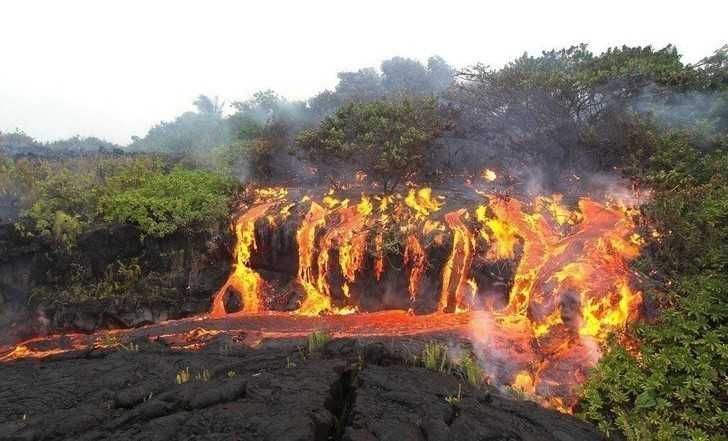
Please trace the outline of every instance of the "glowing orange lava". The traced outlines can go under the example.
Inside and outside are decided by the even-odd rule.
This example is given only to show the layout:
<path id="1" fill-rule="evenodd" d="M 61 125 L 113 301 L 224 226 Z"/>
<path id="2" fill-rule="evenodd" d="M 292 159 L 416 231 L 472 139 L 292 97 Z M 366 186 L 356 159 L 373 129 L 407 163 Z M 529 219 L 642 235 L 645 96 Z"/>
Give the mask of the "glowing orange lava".
<path id="1" fill-rule="evenodd" d="M 600 348 L 609 333 L 621 330 L 640 313 L 641 294 L 632 287 L 629 263 L 638 255 L 640 242 L 627 208 L 582 197 L 574 207 L 567 207 L 559 195 L 537 197 L 532 201 L 487 194 L 470 198 L 445 198 L 428 188 L 410 189 L 404 194 L 382 195 L 340 195 L 333 191 L 293 200 L 285 188 L 259 189 L 235 222 L 235 258 L 231 275 L 213 298 L 211 313 L 218 321 L 205 321 L 205 327 L 246 322 L 252 327 L 247 332 L 265 332 L 267 320 L 272 321 L 270 335 L 310 331 L 323 324 L 336 322 L 341 335 L 401 335 L 451 330 L 467 335 L 474 346 L 475 354 L 493 385 L 509 386 L 563 411 L 574 405 L 576 388 L 601 355 Z M 266 253 L 256 241 L 264 225 L 267 231 L 282 228 L 285 218 L 295 239 L 297 262 L 288 282 L 294 295 L 291 305 L 299 307 L 291 313 L 267 311 L 267 296 L 275 285 L 266 281 L 255 266 L 257 253 Z M 497 292 L 487 284 L 489 267 L 505 261 L 513 268 L 507 289 Z M 240 296 L 242 311 L 231 314 L 226 311 L 225 298 L 230 291 Z M 20 345 L 2 357 L 10 359 L 32 356 L 33 350 Z M 178 344 L 182 347 L 196 348 L 196 341 Z M 380 311 L 399 307 L 406 312 Z M 340 317 L 360 311 L 373 313 Z"/>

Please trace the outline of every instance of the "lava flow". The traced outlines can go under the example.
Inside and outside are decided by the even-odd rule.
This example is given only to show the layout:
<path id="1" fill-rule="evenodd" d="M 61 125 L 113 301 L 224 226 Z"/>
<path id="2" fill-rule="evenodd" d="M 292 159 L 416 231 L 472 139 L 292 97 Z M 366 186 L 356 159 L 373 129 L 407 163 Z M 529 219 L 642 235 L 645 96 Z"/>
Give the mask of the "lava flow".
<path id="1" fill-rule="evenodd" d="M 553 407 L 568 410 L 575 402 L 575 390 L 599 358 L 601 346 L 610 332 L 619 331 L 639 314 L 641 294 L 632 288 L 628 264 L 640 251 L 628 207 L 581 197 L 574 208 L 567 208 L 558 195 L 526 201 L 491 194 L 435 195 L 429 187 L 387 196 L 329 192 L 322 195 L 303 194 L 294 199 L 294 189 L 260 189 L 241 210 L 234 227 L 236 238 L 233 269 L 227 281 L 214 297 L 210 316 L 153 326 L 151 333 L 166 334 L 189 332 L 192 326 L 222 330 L 241 329 L 249 334 L 257 332 L 267 338 L 326 329 L 337 335 L 392 336 L 449 332 L 469 339 L 490 384 L 516 388 Z M 493 171 L 483 178 L 491 182 Z"/>
<path id="2" fill-rule="evenodd" d="M 271 299 L 260 303 L 265 310 L 284 310 L 293 304 L 293 315 L 345 314 L 403 308 L 417 314 L 436 314 L 475 311 L 467 333 L 492 383 L 513 386 L 561 409 L 573 405 L 574 389 L 600 357 L 600 346 L 610 332 L 618 331 L 637 316 L 642 296 L 630 286 L 629 262 L 639 253 L 639 243 L 627 208 L 615 203 L 599 203 L 588 198 L 580 199 L 573 210 L 565 207 L 559 195 L 536 198 L 531 202 L 482 193 L 480 203 L 435 197 L 430 189 L 412 190 L 406 195 L 337 197 L 330 191 L 318 203 L 307 195 L 272 223 L 279 225 L 289 221 L 295 227 L 298 261 L 295 277 L 284 270 L 272 277 L 292 295 L 283 309 Z M 237 230 L 252 231 L 251 238 L 237 241 L 236 257 L 264 251 L 255 249 L 255 231 L 264 236 L 264 231 L 250 228 L 271 209 L 270 201 L 254 204 L 239 217 Z M 238 294 L 244 303 L 240 311 L 249 311 L 245 299 L 262 299 L 261 283 L 228 282 L 216 298 L 215 315 L 224 308 L 222 297 Z M 241 258 L 230 279 L 257 274 L 251 266 L 240 270 Z M 493 269 L 509 264 L 512 270 L 505 278 Z M 403 330 L 381 330 L 394 336 Z M 273 204 L 289 204 L 287 198 Z"/>

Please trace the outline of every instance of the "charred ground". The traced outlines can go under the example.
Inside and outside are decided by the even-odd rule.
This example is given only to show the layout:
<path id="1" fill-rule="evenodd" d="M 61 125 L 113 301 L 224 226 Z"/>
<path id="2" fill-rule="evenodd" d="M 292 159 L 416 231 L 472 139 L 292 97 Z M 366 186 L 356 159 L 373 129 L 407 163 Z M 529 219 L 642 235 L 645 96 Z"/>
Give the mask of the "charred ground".
<path id="1" fill-rule="evenodd" d="M 419 351 L 422 343 L 408 339 L 391 339 L 384 343 L 365 340 L 335 339 L 310 352 L 304 340 L 276 340 L 252 349 L 240 343 L 240 336 L 219 335 L 195 352 L 178 352 L 155 340 L 139 339 L 127 343 L 127 348 L 81 351 L 40 361 L 22 360 L 0 366 L 4 386 L 0 395 L 0 439 L 53 440 L 147 439 L 162 440 L 194 439 L 203 440 L 231 439 L 242 440 L 484 440 L 602 440 L 595 428 L 536 404 L 505 397 L 493 388 L 475 388 L 462 379 L 411 365 L 411 355 Z"/>

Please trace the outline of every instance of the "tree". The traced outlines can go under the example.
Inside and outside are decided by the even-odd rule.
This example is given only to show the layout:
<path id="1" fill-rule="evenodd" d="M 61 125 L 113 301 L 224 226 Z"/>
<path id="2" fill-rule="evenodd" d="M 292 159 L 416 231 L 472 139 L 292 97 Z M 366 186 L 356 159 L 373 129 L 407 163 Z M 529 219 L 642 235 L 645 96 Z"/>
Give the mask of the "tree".
<path id="1" fill-rule="evenodd" d="M 455 71 L 441 56 L 433 56 L 428 59 L 427 68 L 430 86 L 434 93 L 440 93 L 448 89 L 452 85 L 455 78 Z"/>
<path id="2" fill-rule="evenodd" d="M 220 101 L 218 97 L 216 97 L 213 99 L 205 95 L 199 95 L 197 99 L 193 103 L 197 109 L 197 113 L 204 115 L 210 115 L 219 117 L 223 115 L 222 114 L 225 103 Z"/>
<path id="3" fill-rule="evenodd" d="M 453 101 L 464 110 L 462 124 L 470 135 L 481 134 L 493 148 L 530 163 L 543 165 L 554 181 L 561 180 L 560 173 L 567 165 L 581 172 L 597 169 L 610 169 L 620 163 L 628 143 L 622 126 L 631 122 L 632 114 L 645 112 L 654 103 L 662 103 L 672 93 L 683 91 L 692 84 L 694 73 L 690 67 L 683 65 L 675 48 L 671 46 L 658 50 L 648 47 L 626 47 L 610 49 L 598 56 L 589 51 L 585 44 L 556 51 L 547 51 L 536 57 L 525 54 L 501 69 L 494 70 L 482 65 L 476 65 L 459 73 L 460 81 L 452 96 Z"/>
<path id="4" fill-rule="evenodd" d="M 351 165 L 362 170 L 383 186 L 384 191 L 391 191 L 400 183 L 422 171 L 431 152 L 435 147 L 435 140 L 449 128 L 451 124 L 439 116 L 436 99 L 405 99 L 398 101 L 377 101 L 370 103 L 351 103 L 341 108 L 333 115 L 325 119 L 317 130 L 304 130 L 296 139 L 306 159 L 321 167 L 333 179 L 339 179 L 342 173 L 351 172 Z"/>
<path id="5" fill-rule="evenodd" d="M 251 178 L 259 182 L 271 182 L 283 177 L 290 177 L 290 171 L 296 167 L 290 162 L 296 159 L 291 156 L 290 147 L 293 143 L 295 133 L 308 124 L 309 118 L 305 103 L 298 101 L 289 101 L 270 90 L 256 92 L 251 99 L 232 103 L 237 112 L 228 118 L 227 122 L 234 139 L 218 151 L 218 162 L 226 173 L 244 180 Z"/>
<path id="6" fill-rule="evenodd" d="M 227 144 L 231 139 L 230 132 L 222 116 L 222 104 L 217 100 L 201 95 L 193 102 L 198 111 L 184 113 L 171 122 L 163 122 L 151 128 L 143 138 L 135 138 L 129 148 L 136 151 L 155 151 L 176 154 L 191 155 L 203 162 L 207 160 L 209 151 L 217 146 Z"/>
<path id="7" fill-rule="evenodd" d="M 429 75 L 427 69 L 419 61 L 407 58 L 399 57 L 395 57 L 391 59 L 383 61 L 381 65 L 382 77 L 382 84 L 387 93 L 393 95 L 399 94 L 410 95 L 426 95 L 431 91 L 431 87 Z"/>
<path id="8" fill-rule="evenodd" d="M 352 72 L 341 72 L 337 74 L 339 81 L 334 90 L 325 90 L 309 100 L 309 109 L 314 116 L 320 119 L 328 116 L 340 107 L 351 102 L 365 103 L 388 98 L 401 98 L 405 96 L 436 96 L 445 91 L 454 81 L 454 71 L 441 56 L 433 56 L 428 59 L 427 67 L 417 60 L 400 57 L 396 57 L 383 61 L 380 66 L 381 74 L 376 68 L 365 68 Z"/>

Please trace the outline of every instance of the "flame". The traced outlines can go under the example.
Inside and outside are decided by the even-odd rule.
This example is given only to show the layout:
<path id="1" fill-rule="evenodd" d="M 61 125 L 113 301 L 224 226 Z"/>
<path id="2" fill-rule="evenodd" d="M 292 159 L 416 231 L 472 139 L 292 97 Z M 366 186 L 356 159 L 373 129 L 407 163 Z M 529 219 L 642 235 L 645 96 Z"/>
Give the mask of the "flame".
<path id="1" fill-rule="evenodd" d="M 494 182 L 497 178 L 497 177 L 496 173 L 492 170 L 485 168 L 487 169 L 484 169 L 481 175 L 483 179 L 489 182 Z"/>
<path id="2" fill-rule="evenodd" d="M 532 376 L 526 371 L 522 371 L 517 373 L 513 381 L 512 387 L 524 393 L 531 395 L 535 393 L 534 381 Z"/>
<path id="3" fill-rule="evenodd" d="M 475 326 L 473 336 L 493 363 L 507 364 L 511 367 L 495 375 L 525 393 L 537 395 L 542 403 L 567 411 L 573 406 L 575 386 L 585 379 L 587 369 L 593 366 L 600 357 L 599 342 L 603 342 L 609 332 L 620 330 L 638 314 L 642 294 L 630 288 L 628 262 L 639 252 L 639 243 L 632 235 L 634 226 L 625 211 L 617 207 L 611 208 L 583 197 L 578 204 L 578 212 L 573 212 L 563 206 L 560 197 L 537 198 L 532 205 L 533 211 L 517 200 L 490 196 L 489 207 L 500 222 L 493 223 L 486 219 L 484 209 L 478 220 L 491 228 L 493 240 L 510 243 L 513 236 L 522 240 L 523 248 L 506 309 L 495 312 L 487 332 L 498 336 L 484 338 L 482 326 Z M 574 225 L 566 234 L 561 230 L 564 225 Z M 508 229 L 509 234 L 500 234 L 499 229 Z M 509 381 L 506 373 L 516 371 Z"/>
<path id="4" fill-rule="evenodd" d="M 264 188 L 257 188 L 253 190 L 256 204 L 258 203 L 276 200 L 281 200 L 285 198 L 288 193 L 288 189 L 283 187 L 266 187 Z"/>
<path id="5" fill-rule="evenodd" d="M 362 194 L 357 198 L 331 190 L 322 195 L 304 197 L 292 204 L 286 189 L 256 189 L 255 202 L 238 217 L 234 225 L 236 240 L 232 273 L 213 299 L 211 316 L 225 315 L 224 298 L 231 287 L 241 296 L 244 314 L 266 311 L 266 296 L 271 288 L 256 270 L 258 247 L 256 238 L 298 222 L 295 233 L 299 264 L 292 285 L 301 299 L 296 315 L 325 317 L 358 313 L 369 306 L 360 299 L 403 296 L 387 303 L 417 314 L 432 313 L 435 318 L 422 321 L 422 330 L 441 328 L 446 313 L 453 312 L 462 321 L 481 313 L 489 315 L 487 322 L 472 319 L 470 338 L 492 384 L 508 385 L 560 410 L 569 410 L 574 404 L 576 388 L 601 355 L 600 346 L 610 332 L 621 330 L 639 315 L 642 293 L 632 288 L 629 262 L 637 256 L 644 241 L 635 231 L 630 207 L 620 202 L 604 204 L 582 197 L 576 207 L 566 205 L 561 195 L 540 196 L 528 201 L 486 194 L 486 203 L 458 208 L 458 199 L 448 201 L 451 210 L 442 210 L 446 199 L 434 196 L 431 188 L 409 189 L 407 194 L 373 195 Z M 512 276 L 507 293 L 492 280 L 495 268 L 506 267 Z M 42 353 L 20 345 L 7 357 L 18 358 Z M 381 334 L 402 333 L 401 327 L 391 326 Z M 403 314 L 389 324 L 408 321 Z M 398 272 L 403 276 L 397 283 L 393 283 Z"/>
<path id="6" fill-rule="evenodd" d="M 432 190 L 428 187 L 417 189 L 411 189 L 405 199 L 405 204 L 414 212 L 416 217 L 420 218 L 424 218 L 437 211 L 441 208 L 442 202 L 432 196 Z"/>
<path id="7" fill-rule="evenodd" d="M 409 234 L 406 239 L 406 243 L 404 255 L 404 263 L 407 268 L 409 268 L 408 291 L 411 304 L 416 300 L 419 292 L 420 282 L 425 270 L 426 260 L 426 255 L 418 239 L 414 234 Z"/>
<path id="8" fill-rule="evenodd" d="M 299 264 L 297 278 L 298 282 L 304 290 L 304 298 L 297 312 L 302 315 L 317 315 L 322 312 L 331 309 L 330 299 L 319 291 L 317 287 L 316 276 L 313 270 L 313 266 L 315 249 L 315 242 L 317 231 L 325 225 L 325 220 L 327 213 L 324 208 L 314 202 L 312 202 L 308 212 L 302 222 L 296 234 L 299 256 Z"/>

